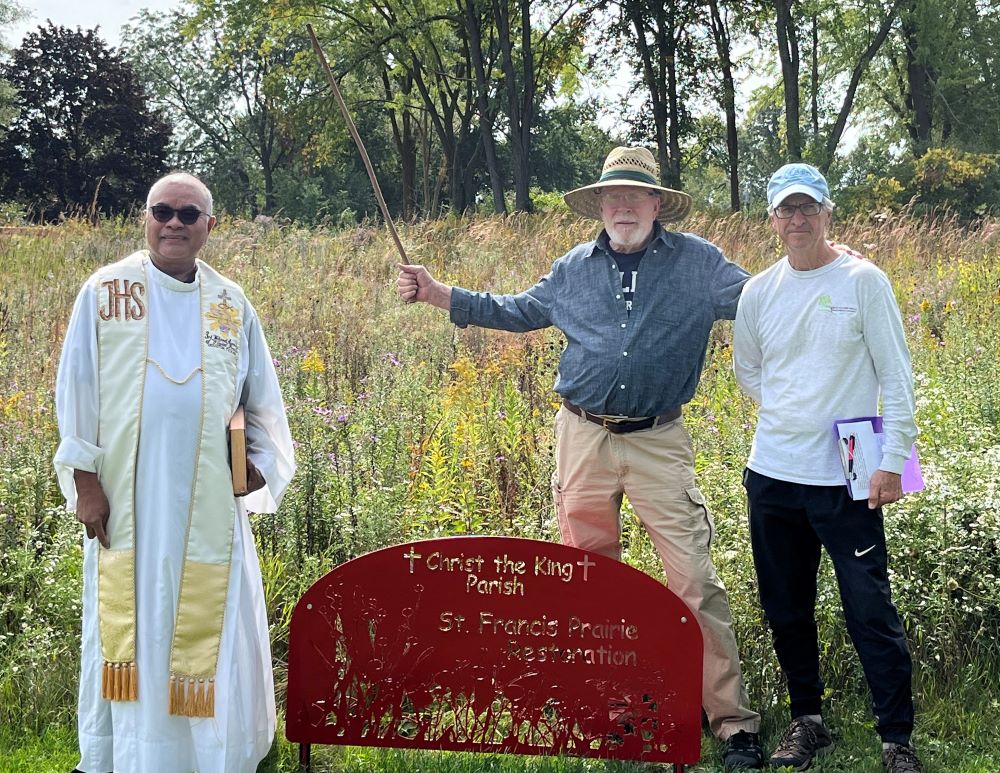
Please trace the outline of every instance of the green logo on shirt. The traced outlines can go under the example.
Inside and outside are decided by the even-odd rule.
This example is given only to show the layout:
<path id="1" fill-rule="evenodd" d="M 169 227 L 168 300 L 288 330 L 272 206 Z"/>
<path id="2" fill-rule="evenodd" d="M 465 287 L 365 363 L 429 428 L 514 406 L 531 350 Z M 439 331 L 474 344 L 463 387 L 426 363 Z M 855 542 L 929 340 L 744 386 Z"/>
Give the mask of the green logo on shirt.
<path id="1" fill-rule="evenodd" d="M 828 294 L 822 294 L 818 299 L 818 306 L 821 310 L 830 311 L 832 310 L 832 297 Z"/>

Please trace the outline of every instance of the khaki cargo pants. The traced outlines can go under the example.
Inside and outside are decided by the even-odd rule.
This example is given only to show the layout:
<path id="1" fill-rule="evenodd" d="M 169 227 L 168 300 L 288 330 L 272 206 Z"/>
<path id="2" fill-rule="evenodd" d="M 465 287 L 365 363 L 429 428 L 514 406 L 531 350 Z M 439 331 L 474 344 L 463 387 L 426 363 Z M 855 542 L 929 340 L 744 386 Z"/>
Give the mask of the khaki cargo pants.
<path id="1" fill-rule="evenodd" d="M 681 418 L 651 429 L 615 435 L 561 407 L 556 416 L 556 469 L 553 488 L 562 542 L 620 560 L 620 506 L 626 493 L 662 560 L 670 589 L 692 609 L 701 625 L 704 641 L 703 704 L 714 734 L 722 740 L 741 730 L 757 733 L 761 719 L 748 705 L 726 591 L 715 570 L 709 550 L 715 528 L 701 492 L 695 484 L 692 442 Z"/>

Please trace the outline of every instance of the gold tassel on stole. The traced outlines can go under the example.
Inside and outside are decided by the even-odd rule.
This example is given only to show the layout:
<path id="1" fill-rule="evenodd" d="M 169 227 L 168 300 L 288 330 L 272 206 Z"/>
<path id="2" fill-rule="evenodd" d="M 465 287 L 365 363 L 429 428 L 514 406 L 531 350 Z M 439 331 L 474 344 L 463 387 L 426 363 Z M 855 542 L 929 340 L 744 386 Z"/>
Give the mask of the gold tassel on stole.
<path id="1" fill-rule="evenodd" d="M 137 701 L 138 687 L 137 664 L 133 662 L 117 663 L 105 661 L 102 670 L 102 686 L 101 695 L 105 700 L 118 701 Z"/>
<path id="2" fill-rule="evenodd" d="M 197 716 L 195 708 L 195 697 L 197 686 L 197 682 L 193 679 L 189 679 L 187 682 L 187 693 L 183 711 L 183 715 L 191 717 Z"/>
<path id="3" fill-rule="evenodd" d="M 179 681 L 175 675 L 170 675 L 168 692 L 169 700 L 169 713 L 172 715 L 176 715 L 179 701 L 179 689 L 180 691 Z"/>
<path id="4" fill-rule="evenodd" d="M 129 691 L 128 693 L 130 701 L 136 701 L 138 698 L 138 689 L 137 664 L 133 661 L 129 666 Z"/>
<path id="5" fill-rule="evenodd" d="M 214 717 L 214 678 L 207 679 L 202 678 L 171 675 L 169 689 L 169 714 L 176 716 L 199 717 Z"/>
<path id="6" fill-rule="evenodd" d="M 198 712 L 198 716 L 202 717 L 206 716 L 206 701 L 208 690 L 203 679 L 198 679 L 198 699 L 195 701 L 194 710 Z"/>

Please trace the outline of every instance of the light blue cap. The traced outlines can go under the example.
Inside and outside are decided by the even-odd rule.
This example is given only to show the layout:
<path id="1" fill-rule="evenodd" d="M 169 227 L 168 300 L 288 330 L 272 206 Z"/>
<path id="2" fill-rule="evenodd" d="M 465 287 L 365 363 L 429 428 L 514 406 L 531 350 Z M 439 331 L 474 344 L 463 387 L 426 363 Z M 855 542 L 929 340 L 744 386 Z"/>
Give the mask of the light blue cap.
<path id="1" fill-rule="evenodd" d="M 811 165 L 803 163 L 791 163 L 783 166 L 776 171 L 769 180 L 767 190 L 768 207 L 772 208 L 776 206 L 789 196 L 796 193 L 802 193 L 808 195 L 819 203 L 830 199 L 829 187 L 825 178 L 819 170 Z"/>

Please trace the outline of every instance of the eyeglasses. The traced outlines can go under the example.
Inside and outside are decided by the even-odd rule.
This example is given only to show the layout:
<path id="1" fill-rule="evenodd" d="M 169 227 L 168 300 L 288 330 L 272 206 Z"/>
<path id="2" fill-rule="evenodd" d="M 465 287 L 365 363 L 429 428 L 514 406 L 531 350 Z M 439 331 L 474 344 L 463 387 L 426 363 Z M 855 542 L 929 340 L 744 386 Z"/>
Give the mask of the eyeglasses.
<path id="1" fill-rule="evenodd" d="M 601 192 L 597 193 L 602 204 L 616 206 L 624 205 L 631 206 L 635 206 L 644 202 L 654 197 L 653 193 L 637 190 L 629 191 Z"/>
<path id="2" fill-rule="evenodd" d="M 822 210 L 822 204 L 817 202 L 807 202 L 796 205 L 782 204 L 774 207 L 772 211 L 775 217 L 779 219 L 788 219 L 792 218 L 797 210 L 801 212 L 804 216 L 814 216 L 819 214 Z"/>
<path id="3" fill-rule="evenodd" d="M 156 221 L 162 223 L 169 223 L 176 215 L 182 224 L 187 225 L 192 225 L 197 222 L 201 216 L 212 217 L 207 213 L 203 212 L 194 206 L 189 206 L 178 209 L 162 204 L 153 205 L 149 210 Z"/>

